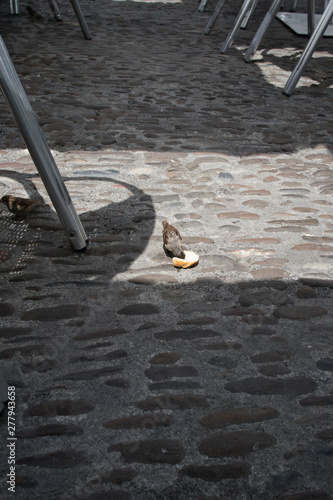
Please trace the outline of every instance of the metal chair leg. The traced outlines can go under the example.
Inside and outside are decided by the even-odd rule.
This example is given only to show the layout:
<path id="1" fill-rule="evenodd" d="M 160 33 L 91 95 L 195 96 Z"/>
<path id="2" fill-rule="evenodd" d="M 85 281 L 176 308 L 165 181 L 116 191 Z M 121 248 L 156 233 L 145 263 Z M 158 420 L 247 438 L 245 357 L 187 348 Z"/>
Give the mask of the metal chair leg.
<path id="1" fill-rule="evenodd" d="M 54 16 L 57 21 L 62 21 L 62 18 L 57 4 L 55 0 L 49 0 L 49 3 Z"/>
<path id="2" fill-rule="evenodd" d="M 333 15 L 333 0 L 330 1 L 320 19 L 318 24 L 313 33 L 307 45 L 294 69 L 289 78 L 282 92 L 287 96 L 291 95 L 308 61 L 311 57 L 315 49 L 318 42 L 325 32 L 330 22 Z"/>
<path id="3" fill-rule="evenodd" d="M 208 22 L 204 31 L 204 34 L 208 35 L 209 34 L 217 19 L 222 9 L 225 2 L 225 0 L 219 0 L 218 4 L 217 4 L 215 9 L 211 17 Z"/>
<path id="4" fill-rule="evenodd" d="M 77 17 L 83 34 L 86 39 L 90 39 L 92 38 L 90 33 L 86 22 L 84 17 L 79 3 L 78 0 L 70 0 L 72 6 L 75 13 Z"/>
<path id="5" fill-rule="evenodd" d="M 244 60 L 247 62 L 250 62 L 265 34 L 278 11 L 281 5 L 283 0 L 274 0 L 270 7 L 265 16 L 259 28 L 251 42 L 245 54 Z"/>
<path id="6" fill-rule="evenodd" d="M 54 159 L 24 90 L 15 69 L 3 40 L 0 35 L 0 87 L 7 102 L 14 119 L 23 138 L 58 215 L 72 247 L 75 251 L 80 251 L 86 248 L 87 242 L 87 237 L 72 202 L 66 187 L 62 179 Z"/>
<path id="7" fill-rule="evenodd" d="M 200 4 L 198 8 L 199 13 L 200 12 L 204 12 L 204 10 L 207 4 L 208 0 L 201 0 Z"/>
<path id="8" fill-rule="evenodd" d="M 247 25 L 252 14 L 257 4 L 258 0 L 255 0 L 252 5 L 250 9 L 248 11 L 240 27 L 242 29 L 246 29 Z"/>
<path id="9" fill-rule="evenodd" d="M 15 14 L 18 15 L 19 13 L 19 0 L 10 0 L 10 12 L 13 16 Z"/>
<path id="10" fill-rule="evenodd" d="M 244 19 L 247 14 L 257 2 L 257 0 L 245 0 L 239 12 L 234 25 L 230 32 L 229 33 L 222 47 L 221 51 L 222 53 L 226 53 L 228 49 L 231 45 L 234 39 L 237 34 Z"/>

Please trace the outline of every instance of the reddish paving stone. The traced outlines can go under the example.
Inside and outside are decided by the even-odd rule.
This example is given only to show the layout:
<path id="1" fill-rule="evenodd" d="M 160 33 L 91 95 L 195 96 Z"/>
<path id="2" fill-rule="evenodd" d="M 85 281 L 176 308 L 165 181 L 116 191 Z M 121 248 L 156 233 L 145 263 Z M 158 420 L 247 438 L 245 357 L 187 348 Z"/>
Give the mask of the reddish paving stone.
<path id="1" fill-rule="evenodd" d="M 144 400 L 140 401 L 135 405 L 142 410 L 169 409 L 178 410 L 182 410 L 194 408 L 202 408 L 208 406 L 208 402 L 206 397 L 200 395 L 192 394 L 170 394 L 166 395 L 163 395 L 151 397 Z"/>
<path id="2" fill-rule="evenodd" d="M 333 498 L 329 493 L 322 491 L 306 491 L 304 492 L 296 493 L 279 498 L 278 500 L 333 500 Z"/>
<path id="3" fill-rule="evenodd" d="M 122 490 L 109 490 L 107 491 L 103 490 L 95 492 L 89 495 L 90 496 L 81 497 L 80 500 L 132 500 L 131 496 L 126 492 Z"/>
<path id="4" fill-rule="evenodd" d="M 276 439 L 272 436 L 264 432 L 259 432 L 243 430 L 239 431 L 225 432 L 212 435 L 200 441 L 199 446 L 199 452 L 213 458 L 221 458 L 231 456 L 242 456 L 276 445 Z"/>
<path id="5" fill-rule="evenodd" d="M 314 436 L 317 438 L 329 441 L 332 441 L 333 439 L 333 428 L 329 428 L 315 434 Z"/>
<path id="6" fill-rule="evenodd" d="M 263 268 L 251 271 L 251 274 L 255 280 L 268 280 L 272 279 L 272 280 L 281 278 L 282 279 L 288 278 L 289 274 L 288 272 L 283 269 L 275 267 L 276 268 Z"/>
<path id="7" fill-rule="evenodd" d="M 201 344 L 196 346 L 196 350 L 200 351 L 205 350 L 226 350 L 233 349 L 237 350 L 242 348 L 241 344 L 237 342 L 230 341 L 222 342 L 217 342 L 206 344 Z"/>
<path id="8" fill-rule="evenodd" d="M 297 251 L 313 251 L 328 252 L 332 252 L 333 250 L 333 246 L 320 244 L 308 243 L 306 244 L 299 244 L 292 247 L 291 249 Z"/>
<path id="9" fill-rule="evenodd" d="M 13 338 L 21 336 L 29 335 L 33 332 L 33 328 L 21 327 L 2 327 L 4 328 L 0 328 L 0 338 L 7 339 Z"/>
<path id="10" fill-rule="evenodd" d="M 102 472 L 97 476 L 88 482 L 88 486 L 96 484 L 105 483 L 122 484 L 122 483 L 130 481 L 135 478 L 139 474 L 131 468 L 122 468 L 120 469 L 113 469 L 109 471 Z"/>
<path id="11" fill-rule="evenodd" d="M 221 218 L 226 219 L 232 218 L 235 219 L 242 219 L 242 220 L 246 219 L 250 220 L 251 219 L 258 219 L 259 215 L 254 213 L 243 211 L 238 211 L 234 212 L 226 212 L 218 213 L 217 216 L 220 220 Z"/>
<path id="12" fill-rule="evenodd" d="M 127 333 L 126 329 L 122 327 L 115 327 L 117 328 L 112 328 L 104 330 L 99 330 L 88 333 L 83 333 L 78 335 L 74 337 L 74 340 L 81 341 L 86 341 L 98 339 L 103 338 L 107 338 Z"/>
<path id="13" fill-rule="evenodd" d="M 304 398 L 299 401 L 300 406 L 328 406 L 333 405 L 333 394 L 329 394 L 331 395 L 317 396 L 311 396 Z"/>
<path id="14" fill-rule="evenodd" d="M 167 415 L 159 414 L 148 414 L 144 415 L 137 415 L 111 420 L 108 421 L 102 424 L 104 428 L 119 429 L 151 428 L 169 426 L 173 423 L 173 418 Z"/>
<path id="15" fill-rule="evenodd" d="M 263 395 L 272 394 L 281 395 L 289 397 L 293 397 L 315 391 L 319 385 L 314 380 L 304 377 L 273 380 L 262 377 L 250 377 L 239 381 L 230 382 L 225 385 L 225 389 L 234 393 L 242 392 L 255 395 Z"/>
<path id="16" fill-rule="evenodd" d="M 333 358 L 324 358 L 318 361 L 317 361 L 316 365 L 320 370 L 333 372 Z"/>
<path id="17" fill-rule="evenodd" d="M 198 376 L 198 370 L 192 366 L 173 366 L 169 367 L 153 366 L 144 372 L 145 376 L 151 380 L 156 381 L 164 380 L 168 378 L 179 377 L 187 377 Z"/>
<path id="18" fill-rule="evenodd" d="M 259 408 L 255 407 L 245 406 L 241 407 L 217 411 L 205 415 L 200 419 L 200 423 L 204 426 L 213 429 L 226 427 L 232 425 L 239 425 L 245 423 L 251 423 L 260 422 L 278 417 L 279 413 L 276 409 L 268 407 Z"/>
<path id="19" fill-rule="evenodd" d="M 314 317 L 321 316 L 328 314 L 328 312 L 326 308 L 319 306 L 282 306 L 275 309 L 273 313 L 275 317 L 280 318 L 292 320 L 298 320 L 303 321 L 308 320 Z"/>
<path id="20" fill-rule="evenodd" d="M 124 307 L 117 311 L 118 314 L 125 315 L 148 315 L 157 314 L 161 311 L 159 307 L 149 303 L 138 303 L 136 304 L 132 304 Z"/>
<path id="21" fill-rule="evenodd" d="M 92 411 L 96 407 L 93 403 L 87 400 L 81 399 L 76 399 L 70 400 L 60 399 L 58 400 L 49 401 L 31 407 L 26 410 L 25 414 L 31 416 L 50 417 L 64 415 L 78 415 L 87 413 Z"/>
<path id="22" fill-rule="evenodd" d="M 218 482 L 224 479 L 236 479 L 242 477 L 246 477 L 250 474 L 250 469 L 249 465 L 244 462 L 231 462 L 233 463 L 224 464 L 203 466 L 197 465 L 190 465 L 184 468 L 179 471 L 179 477 L 186 476 L 193 478 L 200 479 L 209 482 Z"/>
<path id="23" fill-rule="evenodd" d="M 284 365 L 276 364 L 270 364 L 268 365 L 262 365 L 258 367 L 258 371 L 263 375 L 267 376 L 274 377 L 281 375 L 285 375 L 291 373 L 291 370 Z"/>
<path id="24" fill-rule="evenodd" d="M 240 295 L 238 300 L 241 306 L 247 307 L 251 306 L 255 304 L 272 305 L 284 305 L 290 303 L 291 301 L 290 297 L 284 292 L 275 290 L 270 291 L 262 291 L 250 294 L 244 295 Z"/>
<path id="25" fill-rule="evenodd" d="M 249 245 L 272 244 L 276 244 L 280 243 L 281 240 L 277 238 L 242 238 L 234 240 L 233 239 L 233 243 L 245 243 Z"/>
<path id="26" fill-rule="evenodd" d="M 177 362 L 182 357 L 178 354 L 173 352 L 167 352 L 163 353 L 159 353 L 153 356 L 149 361 L 149 363 L 158 365 L 161 364 L 173 364 Z"/>
<path id="27" fill-rule="evenodd" d="M 160 464 L 164 463 L 173 464 L 177 464 L 181 462 L 185 456 L 185 453 L 183 448 L 179 441 L 168 439 L 161 439 L 159 440 L 151 440 L 135 441 L 123 443 L 115 443 L 108 448 L 109 452 L 119 451 L 127 462 L 135 462 L 151 464 Z"/>
<path id="28" fill-rule="evenodd" d="M 287 360 L 291 358 L 291 355 L 289 351 L 283 350 L 277 350 L 275 351 L 270 351 L 256 354 L 250 357 L 251 361 L 254 363 L 267 363 L 281 361 Z"/>
<path id="29" fill-rule="evenodd" d="M 79 304 L 65 304 L 57 306 L 40 308 L 32 309 L 23 313 L 20 318 L 25 321 L 34 321 L 49 322 L 62 320 L 67 319 L 89 316 L 91 310 L 86 306 Z"/>
<path id="30" fill-rule="evenodd" d="M 175 339 L 191 340 L 199 338 L 215 337 L 219 337 L 220 333 L 217 331 L 206 329 L 193 328 L 185 330 L 186 329 L 174 330 L 164 331 L 154 334 L 155 338 L 162 340 L 177 340 Z"/>
<path id="31" fill-rule="evenodd" d="M 15 312 L 15 308 L 12 304 L 6 303 L 0 303 L 0 317 L 12 316 Z"/>
<path id="32" fill-rule="evenodd" d="M 85 460 L 85 456 L 81 453 L 77 451 L 63 451 L 61 450 L 50 453 L 46 453 L 34 455 L 19 459 L 15 462 L 19 465 L 55 469 L 62 469 L 76 467 Z"/>
<path id="33" fill-rule="evenodd" d="M 83 428 L 79 425 L 68 423 L 69 424 L 54 423 L 48 425 L 32 427 L 32 428 L 21 429 L 16 432 L 16 436 L 21 439 L 26 438 L 31 438 L 41 436 L 50 436 L 73 435 L 83 434 Z"/>

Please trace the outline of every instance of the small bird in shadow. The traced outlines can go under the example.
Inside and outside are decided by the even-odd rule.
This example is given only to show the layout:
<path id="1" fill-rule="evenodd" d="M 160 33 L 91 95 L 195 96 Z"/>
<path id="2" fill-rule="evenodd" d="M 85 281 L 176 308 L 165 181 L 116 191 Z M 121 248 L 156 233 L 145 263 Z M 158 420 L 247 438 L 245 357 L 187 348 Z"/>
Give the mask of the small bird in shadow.
<path id="1" fill-rule="evenodd" d="M 164 249 L 166 250 L 174 256 L 184 260 L 185 257 L 185 253 L 182 247 L 181 242 L 182 238 L 178 230 L 166 221 L 162 221 L 163 231 L 163 237 Z"/>
<path id="2" fill-rule="evenodd" d="M 25 7 L 27 8 L 28 14 L 31 20 L 34 21 L 41 23 L 39 22 L 44 22 L 45 20 L 44 16 L 39 13 L 34 9 L 30 6 Z"/>
<path id="3" fill-rule="evenodd" d="M 8 210 L 16 216 L 22 218 L 26 218 L 31 211 L 38 205 L 41 203 L 40 201 L 28 199 L 26 198 L 18 197 L 11 195 L 4 195 L 0 201 L 7 206 Z"/>

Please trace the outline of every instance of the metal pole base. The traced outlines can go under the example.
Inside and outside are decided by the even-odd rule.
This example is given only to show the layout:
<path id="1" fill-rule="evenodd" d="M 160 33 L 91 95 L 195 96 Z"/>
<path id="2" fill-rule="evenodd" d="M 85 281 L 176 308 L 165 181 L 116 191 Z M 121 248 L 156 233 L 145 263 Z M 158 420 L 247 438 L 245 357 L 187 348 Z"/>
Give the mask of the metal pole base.
<path id="1" fill-rule="evenodd" d="M 23 138 L 58 215 L 72 247 L 76 251 L 81 251 L 86 248 L 88 239 L 73 205 L 70 197 L 41 129 L 17 74 L 8 52 L 3 40 L 0 35 L 0 87 L 7 102 L 14 119 Z"/>

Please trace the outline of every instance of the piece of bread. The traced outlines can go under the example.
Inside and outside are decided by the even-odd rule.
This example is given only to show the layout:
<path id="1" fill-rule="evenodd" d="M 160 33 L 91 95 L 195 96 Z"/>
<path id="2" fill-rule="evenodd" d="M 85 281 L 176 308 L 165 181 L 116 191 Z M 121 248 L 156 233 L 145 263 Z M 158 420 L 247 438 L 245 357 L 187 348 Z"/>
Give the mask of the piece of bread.
<path id="1" fill-rule="evenodd" d="M 185 250 L 185 259 L 181 259 L 176 257 L 173 257 L 173 265 L 176 267 L 188 268 L 192 266 L 198 262 L 199 260 L 199 256 L 194 252 Z"/>

